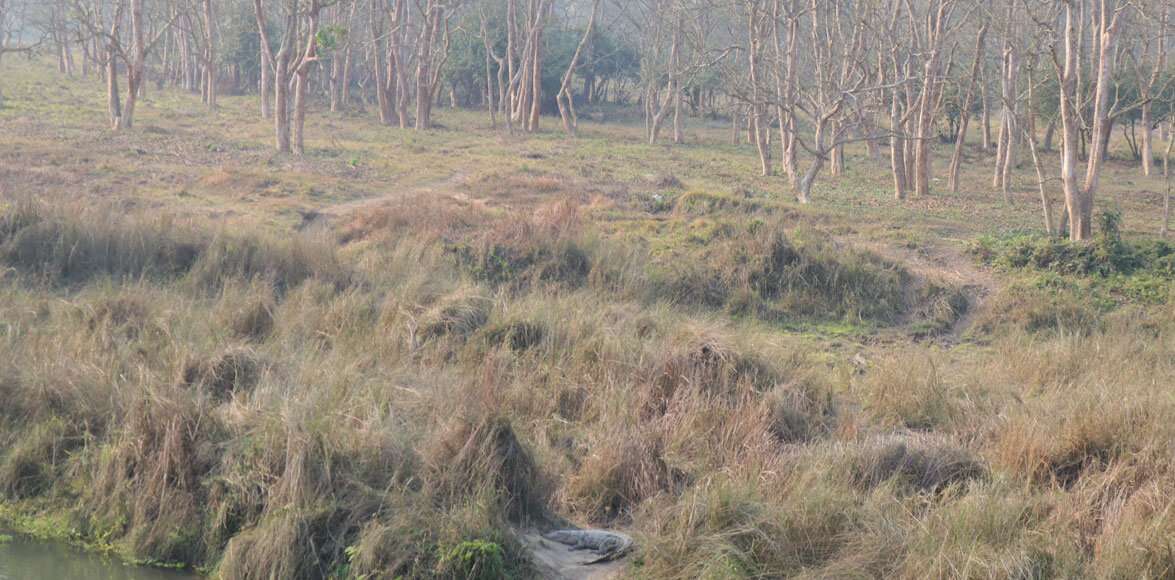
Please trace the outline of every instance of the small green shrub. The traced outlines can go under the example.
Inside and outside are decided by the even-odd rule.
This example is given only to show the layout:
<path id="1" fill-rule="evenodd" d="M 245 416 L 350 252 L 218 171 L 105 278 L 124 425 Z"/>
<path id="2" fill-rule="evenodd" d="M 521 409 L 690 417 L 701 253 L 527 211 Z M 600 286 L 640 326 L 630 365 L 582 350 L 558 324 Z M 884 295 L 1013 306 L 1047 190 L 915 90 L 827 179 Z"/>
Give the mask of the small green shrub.
<path id="1" fill-rule="evenodd" d="M 1120 232 L 1120 215 L 1115 212 L 1100 213 L 1100 227 L 1093 243 L 1075 243 L 1064 239 L 1030 234 L 1018 234 L 1002 238 L 990 236 L 982 237 L 971 245 L 970 251 L 983 262 L 1009 269 L 1028 269 L 1045 270 L 1066 275 L 1103 277 L 1144 273 L 1172 278 L 1175 271 L 1172 267 L 1175 263 L 1175 246 L 1164 240 L 1124 241 Z"/>
<path id="2" fill-rule="evenodd" d="M 450 548 L 441 548 L 438 560 L 438 573 L 441 577 L 464 580 L 496 580 L 506 577 L 506 569 L 504 552 L 501 546 L 496 543 L 480 540 L 472 540 L 462 542 Z"/>

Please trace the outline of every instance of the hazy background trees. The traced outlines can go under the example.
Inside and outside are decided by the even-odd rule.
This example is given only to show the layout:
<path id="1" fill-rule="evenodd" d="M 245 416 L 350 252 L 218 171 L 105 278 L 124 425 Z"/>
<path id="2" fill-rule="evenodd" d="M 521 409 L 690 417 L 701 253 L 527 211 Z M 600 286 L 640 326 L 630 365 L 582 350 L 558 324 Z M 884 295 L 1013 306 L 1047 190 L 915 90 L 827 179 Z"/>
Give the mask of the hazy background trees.
<path id="1" fill-rule="evenodd" d="M 321 111 L 370 116 L 372 122 L 418 130 L 430 130 L 437 107 L 480 109 L 505 131 L 539 132 L 543 116 L 562 116 L 562 130 L 573 139 L 580 113 L 601 121 L 643 123 L 648 143 L 689 143 L 691 123 L 728 124 L 736 144 L 744 134 L 758 153 L 761 174 L 786 180 L 802 203 L 819 196 L 818 180 L 842 176 L 849 163 L 865 162 L 888 168 L 897 199 L 959 192 L 962 165 L 981 164 L 992 174 L 991 190 L 1009 203 L 1013 168 L 1035 172 L 1047 229 L 1085 240 L 1091 235 L 1092 206 L 1114 134 L 1142 175 L 1153 174 L 1169 144 L 1173 96 L 1171 0 L 660 0 L 0 0 L 0 54 L 38 50 L 53 57 L 62 74 L 99 78 L 107 88 L 111 128 L 132 129 L 136 103 L 151 83 L 198 93 L 211 109 L 222 95 L 257 94 L 259 115 L 273 119 L 275 149 L 301 155 L 306 115 Z M 1053 217 L 1051 195 L 1064 195 L 1065 211 Z"/>

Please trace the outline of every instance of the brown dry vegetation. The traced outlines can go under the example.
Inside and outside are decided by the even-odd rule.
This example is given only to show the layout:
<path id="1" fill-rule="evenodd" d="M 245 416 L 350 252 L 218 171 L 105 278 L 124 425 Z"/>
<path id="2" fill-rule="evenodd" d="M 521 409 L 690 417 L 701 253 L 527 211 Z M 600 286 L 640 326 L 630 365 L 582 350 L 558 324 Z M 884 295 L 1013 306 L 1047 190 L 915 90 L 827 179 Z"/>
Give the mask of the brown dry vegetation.
<path id="1" fill-rule="evenodd" d="M 82 163 L 62 158 L 62 172 L 32 170 L 10 150 L 0 161 L 5 181 L 0 235 L 0 517 L 14 521 L 61 517 L 73 539 L 110 546 L 139 561 L 187 563 L 224 578 L 345 578 L 460 577 L 452 555 L 480 541 L 499 547 L 510 575 L 534 574 L 514 531 L 565 522 L 622 529 L 638 539 L 627 572 L 634 577 L 1160 578 L 1175 575 L 1175 330 L 1170 278 L 1157 274 L 1079 275 L 971 261 L 961 243 L 1035 219 L 1028 207 L 1002 208 L 991 192 L 934 197 L 895 207 L 865 168 L 819 193 L 812 209 L 790 204 L 767 181 L 718 186 L 690 158 L 751 164 L 750 148 L 640 147 L 621 129 L 585 125 L 580 147 L 615 145 L 615 159 L 595 162 L 550 135 L 524 141 L 548 156 L 518 168 L 497 134 L 470 131 L 486 157 L 453 169 L 459 183 L 435 166 L 448 133 L 359 135 L 378 144 L 367 174 L 348 175 L 320 142 L 305 160 L 257 158 L 264 127 L 252 120 L 224 138 L 243 170 L 220 169 L 219 152 L 176 172 L 166 160 L 135 165 L 115 151 L 97 150 L 112 166 L 93 179 L 76 177 Z M 1 121 L 26 146 L 44 150 L 91 136 L 84 121 L 66 118 L 58 136 L 37 120 L 17 86 Z M 422 141 L 402 150 L 417 167 L 393 187 L 379 154 L 400 150 L 387 138 Z M 1130 197 L 1123 204 L 1128 241 L 1153 224 L 1153 205 Z M 67 187 L 140 180 L 138 187 L 76 192 Z M 352 207 L 348 185 L 389 198 Z M 154 107 L 166 111 L 189 99 L 161 92 Z M 225 125 L 247 105 L 226 98 Z M 299 172 L 323 200 L 290 184 Z M 168 140 L 145 131 L 117 140 Z"/>

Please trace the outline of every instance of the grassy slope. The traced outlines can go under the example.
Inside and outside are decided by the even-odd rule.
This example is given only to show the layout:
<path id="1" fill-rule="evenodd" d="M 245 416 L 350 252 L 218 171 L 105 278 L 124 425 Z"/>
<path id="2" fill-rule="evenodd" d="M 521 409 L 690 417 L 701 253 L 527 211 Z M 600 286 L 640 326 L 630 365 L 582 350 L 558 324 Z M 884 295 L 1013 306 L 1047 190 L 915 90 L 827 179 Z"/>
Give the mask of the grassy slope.
<path id="1" fill-rule="evenodd" d="M 0 224 L 3 296 L 0 309 L 0 487 L 7 515 L 149 560 L 203 565 L 229 578 L 467 575 L 463 562 L 526 573 L 527 564 L 509 529 L 563 519 L 630 530 L 642 544 L 631 573 L 649 577 L 805 576 L 994 577 L 1099 575 L 1160 577 L 1172 573 L 1173 335 L 1169 278 L 1114 280 L 980 266 L 964 252 L 975 241 L 1039 228 L 1031 169 L 1021 169 L 1013 208 L 989 190 L 985 162 L 968 168 L 967 191 L 897 204 L 890 199 L 885 176 L 856 151 L 847 176 L 821 181 L 811 207 L 791 203 L 780 179 L 755 177 L 753 150 L 725 144 L 726 129 L 695 129 L 685 147 L 646 146 L 637 128 L 586 123 L 574 143 L 554 133 L 512 138 L 488 130 L 481 114 L 443 111 L 440 130 L 420 134 L 379 127 L 366 115 L 311 114 L 306 160 L 272 154 L 252 97 L 227 97 L 210 117 L 189 94 L 148 92 L 135 133 L 113 135 L 103 129 L 98 83 L 58 79 L 45 68 L 7 60 L 0 188 L 10 199 Z M 1101 204 L 1122 209 L 1127 240 L 1157 229 L 1159 178 L 1143 179 L 1125 164 L 1111 163 Z M 957 324 L 960 297 L 981 305 Z"/>

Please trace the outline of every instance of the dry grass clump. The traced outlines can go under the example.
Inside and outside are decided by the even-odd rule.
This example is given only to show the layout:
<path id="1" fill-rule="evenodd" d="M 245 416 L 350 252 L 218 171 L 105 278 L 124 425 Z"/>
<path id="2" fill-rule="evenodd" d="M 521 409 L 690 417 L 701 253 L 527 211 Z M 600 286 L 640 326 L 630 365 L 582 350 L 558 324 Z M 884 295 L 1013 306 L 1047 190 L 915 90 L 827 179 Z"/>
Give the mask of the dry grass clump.
<path id="1" fill-rule="evenodd" d="M 856 485 L 871 489 L 886 483 L 892 483 L 918 491 L 941 492 L 949 486 L 983 478 L 988 471 L 977 456 L 962 446 L 945 438 L 920 434 L 895 434 L 873 438 L 852 445 L 847 451 L 849 455 L 848 461 L 849 479 Z"/>
<path id="2" fill-rule="evenodd" d="M 1175 501 L 1172 477 L 1168 474 L 1163 478 L 1157 478 L 1147 482 L 1131 493 L 1109 498 L 1103 518 L 1102 528 L 1094 548 L 1098 564 L 1097 570 L 1103 577 L 1140 578 L 1154 579 L 1175 576 L 1175 548 L 1172 544 L 1175 533 Z"/>
<path id="3" fill-rule="evenodd" d="M 189 278 L 198 287 L 218 290 L 227 282 L 246 280 L 264 280 L 272 284 L 277 293 L 284 293 L 311 279 L 319 280 L 341 289 L 352 282 L 351 275 L 339 261 L 334 247 L 322 239 L 315 239 L 302 235 L 268 240 L 258 237 L 231 237 L 221 233 L 212 239 L 192 267 Z"/>
<path id="4" fill-rule="evenodd" d="M 267 289 L 258 289 L 245 295 L 227 295 L 222 297 L 223 308 L 219 314 L 218 324 L 228 329 L 235 337 L 252 342 L 262 342 L 271 335 L 276 324 L 275 315 L 277 304 L 272 292 Z"/>
<path id="5" fill-rule="evenodd" d="M 54 417 L 28 426 L 22 436 L 11 443 L 6 454 L 0 462 L 0 491 L 5 496 L 19 499 L 39 496 L 49 491 L 59 477 L 68 460 L 68 453 L 78 447 L 77 441 L 81 435 L 76 427 L 71 427 L 60 418 Z"/>
<path id="6" fill-rule="evenodd" d="M 495 286 L 505 286 L 516 291 L 543 285 L 557 285 L 574 288 L 586 284 L 594 266 L 587 241 L 583 236 L 578 204 L 571 200 L 539 206 L 528 219 L 499 219 L 488 229 L 461 242 L 450 244 L 448 249 L 458 265 L 476 280 Z"/>
<path id="7" fill-rule="evenodd" d="M 593 522 L 609 522 L 631 518 L 634 509 L 648 499 L 679 488 L 683 483 L 684 474 L 674 471 L 663 458 L 663 444 L 652 430 L 643 432 L 626 431 L 617 433 L 600 434 L 590 446 L 593 452 L 581 459 L 582 463 L 563 485 L 560 500 L 575 513 L 581 514 Z"/>
<path id="8" fill-rule="evenodd" d="M 1169 391 L 1162 386 L 1174 370 L 1169 332 L 1156 337 L 1138 332 L 1136 321 L 1125 326 L 1115 325 L 1108 331 L 1087 336 L 1071 335 L 1053 337 L 1044 342 L 1012 340 L 1000 353 L 1008 353 L 991 366 L 993 378 L 1002 373 L 1024 389 L 1017 404 L 1005 411 L 986 431 L 992 461 L 1022 478 L 1040 484 L 1069 488 L 1089 474 L 1103 470 L 1117 461 L 1175 441 L 1175 432 L 1170 428 L 1175 411 Z"/>
<path id="9" fill-rule="evenodd" d="M 219 354 L 199 360 L 190 361 L 182 368 L 180 381 L 183 385 L 203 390 L 216 402 L 224 402 L 236 395 L 246 393 L 256 385 L 264 371 L 263 366 L 255 352 L 248 348 L 231 347 Z"/>
<path id="10" fill-rule="evenodd" d="M 505 515 L 514 521 L 543 517 L 545 508 L 546 484 L 526 447 L 522 444 L 506 419 L 488 415 L 473 420 L 459 419 L 439 431 L 425 452 L 426 481 L 431 495 L 446 504 L 453 504 L 489 490 Z"/>
<path id="11" fill-rule="evenodd" d="M 1076 401 L 1066 402 L 1054 399 L 1049 401 L 1050 413 L 1046 417 L 1034 412 L 1022 411 L 1011 416 L 995 431 L 991 453 L 993 462 L 1014 474 L 1036 484 L 1056 485 L 1067 490 L 1090 472 L 1103 470 L 1116 459 L 1138 450 L 1140 431 L 1152 424 L 1153 416 L 1149 410 L 1135 403 L 1109 399 L 1083 397 Z"/>
<path id="12" fill-rule="evenodd" d="M 200 540 L 200 533 L 204 493 L 202 483 L 215 464 L 216 444 L 220 436 L 217 422 L 206 415 L 206 409 L 181 391 L 162 387 L 150 393 L 142 392 L 130 405 L 118 428 L 113 432 L 103 452 L 95 460 L 92 488 L 87 493 L 86 502 L 91 533 L 116 537 L 125 536 L 134 553 L 159 562 L 199 562 L 205 555 L 205 547 Z"/>
<path id="13" fill-rule="evenodd" d="M 675 175 L 671 173 L 663 173 L 657 175 L 653 180 L 653 186 L 664 189 L 682 189 L 684 186 L 683 182 Z"/>
<path id="14" fill-rule="evenodd" d="M 430 194 L 408 198 L 385 205 L 351 213 L 347 221 L 337 226 L 338 240 L 344 244 L 402 238 L 410 236 L 429 242 L 455 238 L 465 235 L 478 226 L 493 218 L 492 214 L 479 205 L 463 202 L 451 197 Z"/>
<path id="15" fill-rule="evenodd" d="M 478 194 L 495 198 L 503 203 L 522 204 L 554 198 L 572 195 L 571 182 L 561 176 L 540 174 L 529 172 L 493 172 L 481 176 L 470 185 Z"/>
<path id="16" fill-rule="evenodd" d="M 752 221 L 745 225 L 747 231 L 718 236 L 701 245 L 698 256 L 674 256 L 668 263 L 660 264 L 654 271 L 656 294 L 685 304 L 724 309 L 735 316 L 748 315 L 774 322 L 786 322 L 804 319 L 891 322 L 913 305 L 906 304 L 905 287 L 909 282 L 904 271 L 874 255 L 843 247 L 809 232 L 803 233 L 798 244 L 787 236 L 781 224 Z"/>
<path id="17" fill-rule="evenodd" d="M 305 282 L 284 298 L 276 311 L 275 333 L 282 335 L 284 339 L 309 352 L 331 352 L 343 345 L 370 343 L 372 337 L 376 336 L 381 316 L 380 296 L 360 287 L 351 287 L 341 290 L 331 283 L 316 279 Z"/>
<path id="18" fill-rule="evenodd" d="M 492 299 L 472 288 L 463 288 L 451 295 L 445 297 L 436 304 L 409 320 L 411 340 L 415 344 L 423 343 L 443 337 L 451 337 L 459 339 L 466 339 L 483 327 L 488 322 L 493 304 Z"/>
<path id="19" fill-rule="evenodd" d="M 914 300 L 915 304 L 909 315 L 913 323 L 913 333 L 915 338 L 923 339 L 942 335 L 952 330 L 960 320 L 972 308 L 972 301 L 963 289 L 943 286 L 935 283 L 930 283 L 919 291 L 917 296 Z"/>
<path id="20" fill-rule="evenodd" d="M 788 479 L 763 482 L 718 476 L 692 487 L 678 499 L 649 502 L 645 509 L 641 536 L 644 565 L 641 571 L 658 578 L 738 578 L 793 577 L 808 569 L 816 569 L 838 553 L 856 516 L 852 494 L 842 487 L 805 476 Z"/>
<path id="21" fill-rule="evenodd" d="M 700 191 L 689 191 L 677 197 L 673 210 L 680 215 L 705 215 L 729 209 L 735 209 L 745 212 L 757 212 L 762 206 L 755 202 L 729 195 Z"/>
<path id="22" fill-rule="evenodd" d="M 528 562 L 528 557 L 513 535 L 487 523 L 485 510 L 475 504 L 441 514 L 433 513 L 427 518 L 412 504 L 386 505 L 382 513 L 363 527 L 351 552 L 352 556 L 345 567 L 355 577 L 382 580 L 423 577 L 457 580 L 471 578 L 519 578 L 536 577 Z"/>
<path id="23" fill-rule="evenodd" d="M 49 283 L 70 285 L 83 283 L 97 275 L 123 279 L 135 279 L 152 276 L 171 277 L 181 275 L 193 266 L 201 251 L 201 241 L 190 227 L 163 219 L 131 218 L 111 219 L 115 212 L 110 208 L 92 208 L 79 205 L 71 208 L 52 208 L 36 202 L 25 200 L 0 214 L 0 260 L 14 268 Z"/>
<path id="24" fill-rule="evenodd" d="M 1076 557 L 1067 547 L 1058 544 L 1049 536 L 1047 520 L 1048 506 L 1042 499 L 1006 487 L 998 482 L 974 487 L 961 496 L 949 499 L 928 512 L 915 527 L 906 529 L 898 553 L 890 560 L 894 565 L 886 575 L 901 578 L 955 577 L 964 578 L 1030 578 L 1071 577 L 1069 567 Z"/>
<path id="25" fill-rule="evenodd" d="M 514 320 L 498 324 L 486 329 L 484 336 L 488 345 L 495 347 L 505 347 L 516 353 L 520 353 L 536 347 L 548 336 L 549 332 L 546 326 L 540 322 L 523 320 Z"/>
<path id="26" fill-rule="evenodd" d="M 642 395 L 642 408 L 646 415 L 661 415 L 668 410 L 677 396 L 692 392 L 717 396 L 738 397 L 748 390 L 764 392 L 781 380 L 782 376 L 775 366 L 732 343 L 729 338 L 702 328 L 688 328 L 680 335 L 669 340 L 649 368 L 648 388 Z"/>
<path id="27" fill-rule="evenodd" d="M 350 275 L 338 261 L 334 247 L 300 235 L 278 240 L 256 236 L 207 235 L 191 224 L 178 223 L 166 218 L 151 219 L 127 215 L 109 207 L 90 208 L 82 206 L 59 208 L 29 201 L 1 214 L 0 261 L 47 284 L 78 285 L 97 277 L 125 280 L 156 279 L 167 281 L 186 276 L 195 286 L 217 291 L 228 281 L 260 279 L 269 281 L 281 293 L 311 278 L 325 279 L 341 287 L 350 283 Z"/>
<path id="28" fill-rule="evenodd" d="M 322 556 L 316 548 L 318 541 L 328 539 L 315 536 L 315 531 L 327 528 L 330 512 L 326 510 L 289 506 L 284 509 L 264 519 L 260 525 L 240 532 L 227 544 L 219 569 L 220 576 L 250 580 L 262 580 L 272 578 L 308 579 L 325 577 L 329 572 L 322 564 Z"/>
<path id="29" fill-rule="evenodd" d="M 818 378 L 802 376 L 791 381 L 777 385 L 764 396 L 762 403 L 767 409 L 766 414 L 767 430 L 777 442 L 784 443 L 809 442 L 831 434 L 836 427 L 839 409 L 832 390 Z"/>
<path id="30" fill-rule="evenodd" d="M 870 370 L 856 382 L 855 390 L 860 400 L 875 421 L 889 426 L 920 430 L 947 427 L 960 412 L 960 404 L 940 371 L 934 355 L 914 349 L 896 351 L 876 362 Z"/>
<path id="31" fill-rule="evenodd" d="M 1051 334 L 1078 334 L 1087 335 L 1102 329 L 1104 312 L 1092 301 L 1089 295 L 1070 288 L 1048 285 L 1046 280 L 1044 289 L 1031 284 L 1019 283 L 1010 285 L 999 292 L 980 310 L 975 327 L 985 335 L 1018 330 L 1030 333 Z"/>
<path id="32" fill-rule="evenodd" d="M 217 516 L 205 537 L 216 537 L 224 543 L 218 571 L 222 576 L 237 578 L 318 578 L 327 576 L 348 560 L 347 552 L 363 526 L 404 493 L 415 493 L 409 483 L 419 468 L 414 454 L 406 448 L 400 434 L 377 423 L 323 425 L 322 421 L 340 410 L 328 392 L 292 403 L 278 417 L 261 410 L 232 420 L 229 426 L 237 443 L 221 457 L 213 502 Z M 318 415 L 324 407 L 334 412 Z"/>
<path id="33" fill-rule="evenodd" d="M 905 273 L 898 267 L 871 254 L 838 247 L 829 240 L 807 233 L 808 239 L 798 247 L 788 240 L 780 228 L 764 227 L 757 239 L 761 245 L 759 251 L 752 250 L 759 260 L 747 274 L 747 283 L 764 297 L 782 302 L 778 307 L 785 313 L 793 311 L 808 314 L 831 310 L 846 317 L 888 321 L 907 308 L 902 291 L 907 282 Z"/>

